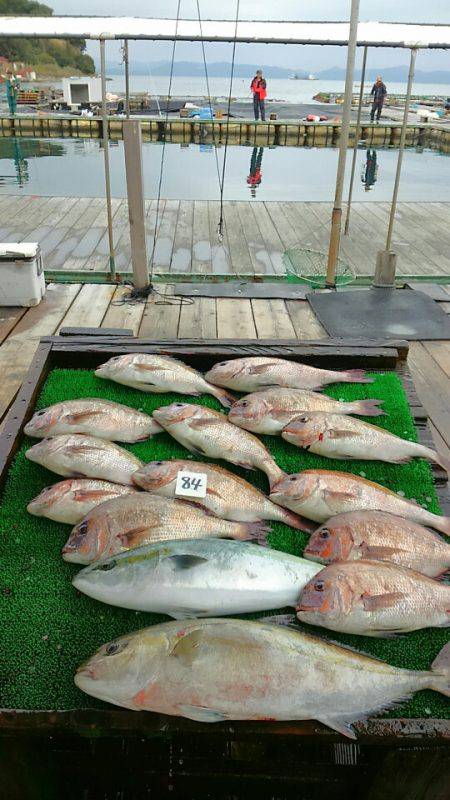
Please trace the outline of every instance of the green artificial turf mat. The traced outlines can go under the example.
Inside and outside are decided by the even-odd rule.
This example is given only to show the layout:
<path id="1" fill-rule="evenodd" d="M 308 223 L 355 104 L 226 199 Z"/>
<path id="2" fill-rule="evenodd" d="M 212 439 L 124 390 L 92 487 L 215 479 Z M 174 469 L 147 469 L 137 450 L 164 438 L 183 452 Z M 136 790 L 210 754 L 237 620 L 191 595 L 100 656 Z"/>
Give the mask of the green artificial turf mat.
<path id="1" fill-rule="evenodd" d="M 80 692 L 72 682 L 76 667 L 102 644 L 124 633 L 167 619 L 161 616 L 109 607 L 76 592 L 70 582 L 78 567 L 61 560 L 60 551 L 69 534 L 69 526 L 29 515 L 26 511 L 26 504 L 45 487 L 61 478 L 25 458 L 25 451 L 34 441 L 26 440 L 14 459 L 5 487 L 0 510 L 0 553 L 1 563 L 0 622 L 2 641 L 0 664 L 0 706 L 6 708 L 33 709 L 69 709 L 87 707 L 104 707 L 103 703 Z M 403 466 L 372 462 L 328 460 L 300 450 L 279 437 L 262 437 L 281 468 L 290 473 L 307 468 L 324 468 L 353 472 L 375 481 L 418 501 L 432 511 L 440 513 L 429 465 L 420 459 Z M 50 374 L 37 403 L 37 409 L 67 399 L 94 397 L 110 399 L 149 412 L 158 407 L 180 399 L 180 395 L 170 394 L 151 395 L 97 378 L 91 370 L 54 370 Z M 426 670 L 449 637 L 447 629 L 433 629 L 410 634 L 393 640 L 331 634 L 331 638 L 378 657 L 398 667 Z M 416 433 L 401 383 L 395 373 L 373 374 L 374 384 L 340 384 L 327 388 L 327 394 L 338 399 L 353 400 L 372 397 L 383 399 L 387 416 L 367 419 L 405 438 L 416 439 Z M 390 711 L 388 716 L 423 717 L 450 717 L 450 703 L 442 695 L 429 691 L 418 693 L 407 703 Z M 146 442 L 125 446 L 143 460 L 193 457 L 167 434 L 163 433 Z M 268 538 L 274 548 L 300 555 L 308 537 L 281 524 L 272 523 L 273 532 Z M 228 464 L 229 469 L 245 477 L 264 490 L 268 489 L 266 477 L 261 473 L 246 471 Z M 206 395 L 198 398 L 182 397 L 183 401 L 199 403 L 220 410 L 215 398 Z M 307 632 L 316 630 L 302 625 Z M 323 628 L 318 634 L 327 635 Z"/>

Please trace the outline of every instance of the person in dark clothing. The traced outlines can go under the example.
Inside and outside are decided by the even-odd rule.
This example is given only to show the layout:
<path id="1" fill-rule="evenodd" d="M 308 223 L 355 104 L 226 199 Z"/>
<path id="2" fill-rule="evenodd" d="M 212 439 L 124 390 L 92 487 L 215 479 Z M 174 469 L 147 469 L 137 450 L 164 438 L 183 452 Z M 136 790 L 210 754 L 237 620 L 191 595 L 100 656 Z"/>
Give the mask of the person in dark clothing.
<path id="1" fill-rule="evenodd" d="M 266 89 L 267 85 L 261 70 L 257 70 L 256 74 L 251 83 L 250 88 L 253 94 L 254 114 L 256 122 L 261 115 L 261 121 L 265 121 L 265 105 L 264 101 L 267 94 Z"/>
<path id="2" fill-rule="evenodd" d="M 264 153 L 264 148 L 260 147 L 258 153 L 258 148 L 254 146 L 252 153 L 250 165 L 250 173 L 247 179 L 247 183 L 250 188 L 251 194 L 252 197 L 256 197 L 256 188 L 262 183 L 262 173 L 261 169 L 263 153 Z"/>
<path id="3" fill-rule="evenodd" d="M 377 115 L 377 123 L 381 116 L 382 111 L 385 98 L 387 94 L 387 90 L 381 76 L 378 76 L 373 86 L 371 91 L 371 95 L 373 95 L 373 102 L 371 112 L 371 122 L 374 122 L 375 114 Z"/>
<path id="4" fill-rule="evenodd" d="M 377 163 L 377 154 L 375 149 L 370 150 L 369 147 L 366 154 L 366 161 L 363 167 L 361 178 L 364 185 L 365 191 L 370 191 L 377 179 L 378 166 Z"/>

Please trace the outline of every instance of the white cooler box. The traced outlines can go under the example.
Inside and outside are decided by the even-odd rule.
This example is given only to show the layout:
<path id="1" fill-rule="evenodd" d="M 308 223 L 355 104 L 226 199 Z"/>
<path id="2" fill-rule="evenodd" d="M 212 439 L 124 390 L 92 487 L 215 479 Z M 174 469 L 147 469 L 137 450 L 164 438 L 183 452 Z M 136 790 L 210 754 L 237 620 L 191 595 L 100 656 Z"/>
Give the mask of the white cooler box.
<path id="1" fill-rule="evenodd" d="M 33 306 L 38 305 L 45 294 L 45 279 L 39 243 L 0 243 L 0 306 Z"/>

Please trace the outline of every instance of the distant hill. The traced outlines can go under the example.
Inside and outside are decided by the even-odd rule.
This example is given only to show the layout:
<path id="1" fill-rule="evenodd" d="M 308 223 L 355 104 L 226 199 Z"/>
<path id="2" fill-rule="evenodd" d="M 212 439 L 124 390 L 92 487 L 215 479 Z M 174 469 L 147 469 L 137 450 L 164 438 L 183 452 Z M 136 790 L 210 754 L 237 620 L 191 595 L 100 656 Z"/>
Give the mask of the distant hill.
<path id="1" fill-rule="evenodd" d="M 0 55 L 12 62 L 24 63 L 28 67 L 34 69 L 38 76 L 50 75 L 54 77 L 66 73 L 70 75 L 75 71 L 84 74 L 92 74 L 96 71 L 93 59 L 84 52 L 87 43 L 83 40 L 35 39 L 0 37 Z M 53 9 L 33 0 L 0 0 L 0 15 L 14 15 L 49 16 L 53 15 Z"/>
<path id="2" fill-rule="evenodd" d="M 235 64 L 234 75 L 238 78 L 245 78 L 250 79 L 254 74 L 257 68 L 261 68 L 267 78 L 288 78 L 295 74 L 302 78 L 306 78 L 311 70 L 302 68 L 294 69 L 271 65 L 262 65 L 254 64 Z M 131 61 L 130 70 L 134 75 L 157 76 L 168 76 L 170 72 L 170 60 L 153 62 Z M 385 81 L 400 82 L 406 82 L 408 74 L 408 65 L 400 65 L 392 67 L 372 69 L 367 70 L 366 77 L 367 81 L 375 80 L 376 76 L 381 73 Z M 174 65 L 174 77 L 204 77 L 204 62 L 176 61 Z M 430 71 L 416 70 L 414 80 L 418 83 L 429 83 L 448 84 L 450 93 L 450 71 L 438 70 Z M 230 77 L 231 62 L 208 62 L 208 77 Z M 314 73 L 317 78 L 323 80 L 345 80 L 345 68 L 333 67 Z M 107 68 L 109 74 L 123 74 L 123 66 L 112 63 L 108 63 Z M 361 76 L 361 70 L 355 70 L 355 79 L 359 80 Z"/>

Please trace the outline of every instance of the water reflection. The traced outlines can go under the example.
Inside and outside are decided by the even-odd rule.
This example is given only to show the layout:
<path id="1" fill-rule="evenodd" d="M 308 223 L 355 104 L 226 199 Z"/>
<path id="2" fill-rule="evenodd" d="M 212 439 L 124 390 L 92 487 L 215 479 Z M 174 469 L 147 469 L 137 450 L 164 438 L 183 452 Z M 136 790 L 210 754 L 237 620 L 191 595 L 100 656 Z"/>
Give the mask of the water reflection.
<path id="1" fill-rule="evenodd" d="M 375 149 L 370 150 L 370 147 L 366 153 L 366 160 L 363 166 L 361 174 L 361 180 L 364 185 L 364 190 L 367 192 L 371 190 L 376 182 L 378 173 L 377 153 Z"/>
<path id="2" fill-rule="evenodd" d="M 14 166 L 15 174 L 4 174 L 0 173 L 0 185 L 17 185 L 21 188 L 27 184 L 30 179 L 28 162 L 27 159 L 52 155 L 53 156 L 61 156 L 65 154 L 65 149 L 61 144 L 52 142 L 29 139 L 23 140 L 19 138 L 2 138 L 0 141 L 0 159 L 11 161 Z"/>
<path id="3" fill-rule="evenodd" d="M 261 168 L 264 149 L 263 147 L 254 147 L 252 153 L 250 164 L 250 172 L 247 178 L 247 183 L 250 188 L 251 196 L 256 198 L 256 190 L 262 182 L 262 172 Z"/>

